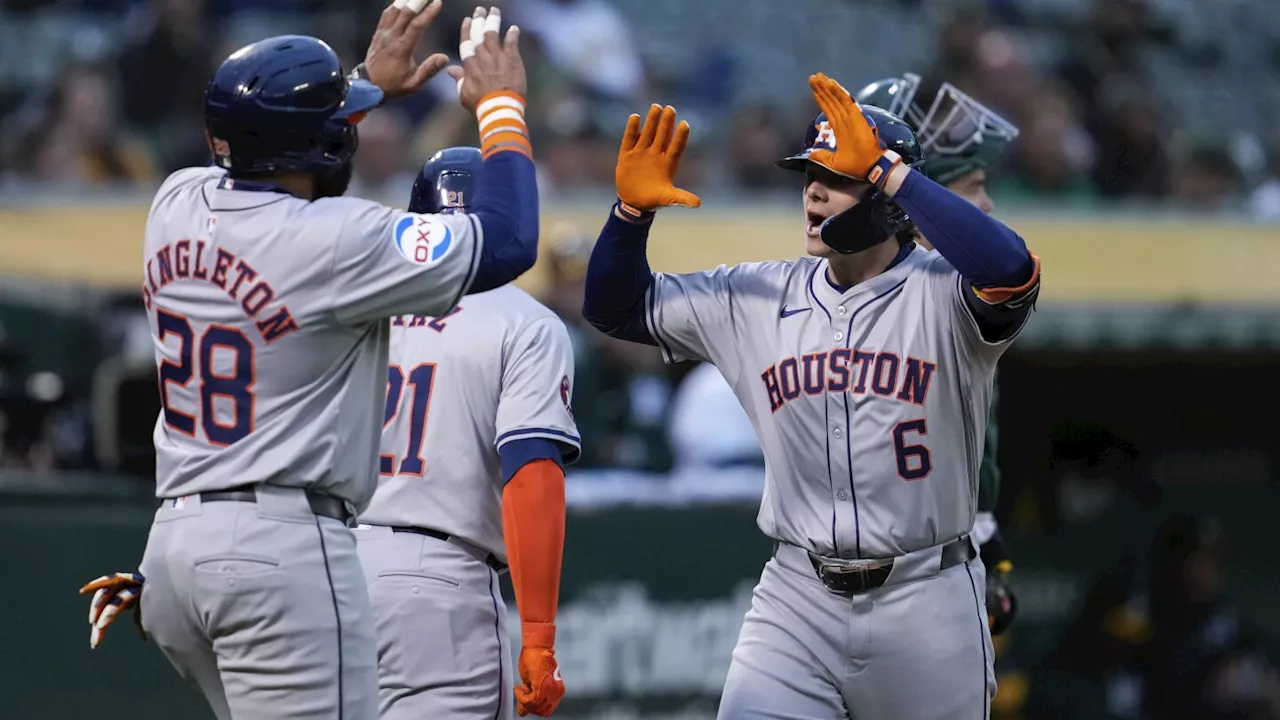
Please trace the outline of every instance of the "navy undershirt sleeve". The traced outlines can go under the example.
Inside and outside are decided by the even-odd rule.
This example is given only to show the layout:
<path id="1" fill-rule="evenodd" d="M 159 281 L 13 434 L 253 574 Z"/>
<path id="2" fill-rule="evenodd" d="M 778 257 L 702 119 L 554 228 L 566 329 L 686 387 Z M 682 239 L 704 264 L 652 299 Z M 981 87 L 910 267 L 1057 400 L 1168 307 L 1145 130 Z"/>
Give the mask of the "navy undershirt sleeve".
<path id="1" fill-rule="evenodd" d="M 981 209 L 918 172 L 910 172 L 892 200 L 908 213 L 921 232 L 961 276 L 964 300 L 986 341 L 999 342 L 1012 336 L 1023 324 L 1034 303 L 994 304 L 986 302 L 974 292 L 972 288 L 1016 288 L 1028 283 L 1035 271 L 1035 262 L 1021 237 Z"/>
<path id="2" fill-rule="evenodd" d="M 621 219 L 611 209 L 609 217 L 601 231 L 588 263 L 582 312 L 585 319 L 594 327 L 611 336 L 634 342 L 658 345 L 647 329 L 645 313 L 645 296 L 654 279 L 646 257 L 647 239 L 652 220 L 652 214 L 635 223 Z"/>
<path id="3" fill-rule="evenodd" d="M 505 483 L 509 482 L 520 469 L 529 463 L 542 459 L 548 459 L 553 461 L 563 469 L 563 454 L 560 446 L 553 441 L 543 438 L 522 438 L 505 443 L 499 451 L 501 469 Z"/>
<path id="4" fill-rule="evenodd" d="M 480 222 L 484 238 L 475 278 L 467 294 L 483 292 L 511 283 L 536 263 L 539 232 L 538 195 L 534 163 L 519 152 L 498 152 L 484 160 L 484 169 L 477 179 L 476 203 L 472 212 Z"/>
<path id="5" fill-rule="evenodd" d="M 1034 263 L 1023 239 L 1012 230 L 971 203 L 918 172 L 909 173 L 892 200 L 908 213 L 921 232 L 946 260 L 968 281 L 977 288 L 1013 288 L 1026 284 L 1034 270 Z"/>

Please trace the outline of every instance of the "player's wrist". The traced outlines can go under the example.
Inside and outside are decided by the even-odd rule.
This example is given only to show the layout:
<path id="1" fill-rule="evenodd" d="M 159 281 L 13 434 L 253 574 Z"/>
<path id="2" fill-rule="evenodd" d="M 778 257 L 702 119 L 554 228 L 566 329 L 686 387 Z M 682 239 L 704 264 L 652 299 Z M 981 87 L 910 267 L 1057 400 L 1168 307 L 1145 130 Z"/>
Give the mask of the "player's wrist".
<path id="1" fill-rule="evenodd" d="M 556 632 L 556 627 L 554 623 L 542 622 L 521 622 L 521 639 L 523 648 L 554 648 Z"/>
<path id="2" fill-rule="evenodd" d="M 643 210 L 627 203 L 623 199 L 619 198 L 614 207 L 614 213 L 621 219 L 630 223 L 640 225 L 645 225 L 651 223 L 656 214 L 655 210 Z"/>
<path id="3" fill-rule="evenodd" d="M 896 151 L 885 149 L 866 172 L 866 180 L 878 188 L 883 190 L 888 180 L 895 170 L 902 165 L 902 158 Z"/>
<path id="4" fill-rule="evenodd" d="M 485 94 L 476 105 L 476 116 L 479 126 L 480 146 L 482 157 L 486 159 L 499 152 L 517 152 L 532 159 L 532 150 L 527 123 L 525 117 L 525 99 L 519 94 L 505 89 Z"/>

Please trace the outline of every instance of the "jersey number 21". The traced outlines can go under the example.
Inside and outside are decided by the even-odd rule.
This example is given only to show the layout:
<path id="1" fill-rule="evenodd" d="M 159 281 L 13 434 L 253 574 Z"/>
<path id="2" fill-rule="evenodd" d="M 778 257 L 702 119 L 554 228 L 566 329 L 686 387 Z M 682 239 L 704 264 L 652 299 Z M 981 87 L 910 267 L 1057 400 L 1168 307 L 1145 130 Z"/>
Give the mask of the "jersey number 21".
<path id="1" fill-rule="evenodd" d="M 389 454 L 380 454 L 380 475 L 398 475 L 423 476 L 425 463 L 422 453 L 422 447 L 436 368 L 436 363 L 422 363 L 406 374 L 402 366 L 396 365 L 389 366 L 384 429 L 395 419 L 401 408 L 401 401 L 406 382 L 413 388 L 409 410 L 409 434 L 407 452 L 402 458 Z"/>

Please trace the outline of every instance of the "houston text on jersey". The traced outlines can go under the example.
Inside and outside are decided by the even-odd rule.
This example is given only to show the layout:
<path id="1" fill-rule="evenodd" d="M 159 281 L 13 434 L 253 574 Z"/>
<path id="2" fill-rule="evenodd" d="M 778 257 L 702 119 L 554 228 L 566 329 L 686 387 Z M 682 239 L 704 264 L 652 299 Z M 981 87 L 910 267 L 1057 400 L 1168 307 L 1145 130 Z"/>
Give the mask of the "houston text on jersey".
<path id="1" fill-rule="evenodd" d="M 893 396 L 900 400 L 918 405 L 924 404 L 932 378 L 937 367 L 936 363 L 909 357 L 904 360 L 895 353 L 886 351 L 875 352 L 844 348 L 787 358 L 767 369 L 760 376 L 770 400 L 771 411 L 775 412 L 788 402 L 804 394 L 812 395 L 849 392 L 861 395 L 869 392 L 886 397 Z"/>

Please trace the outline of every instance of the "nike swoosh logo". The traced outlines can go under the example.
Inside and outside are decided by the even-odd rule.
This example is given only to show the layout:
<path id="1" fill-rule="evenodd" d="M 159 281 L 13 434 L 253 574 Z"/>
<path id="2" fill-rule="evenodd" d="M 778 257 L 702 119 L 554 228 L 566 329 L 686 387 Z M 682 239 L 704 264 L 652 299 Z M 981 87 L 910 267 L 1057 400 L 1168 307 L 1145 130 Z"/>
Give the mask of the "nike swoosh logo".
<path id="1" fill-rule="evenodd" d="M 793 309 L 789 310 L 784 306 L 781 311 L 780 316 L 781 318 L 785 318 L 804 312 L 810 311 L 812 309 L 808 307 L 804 308 Z"/>

